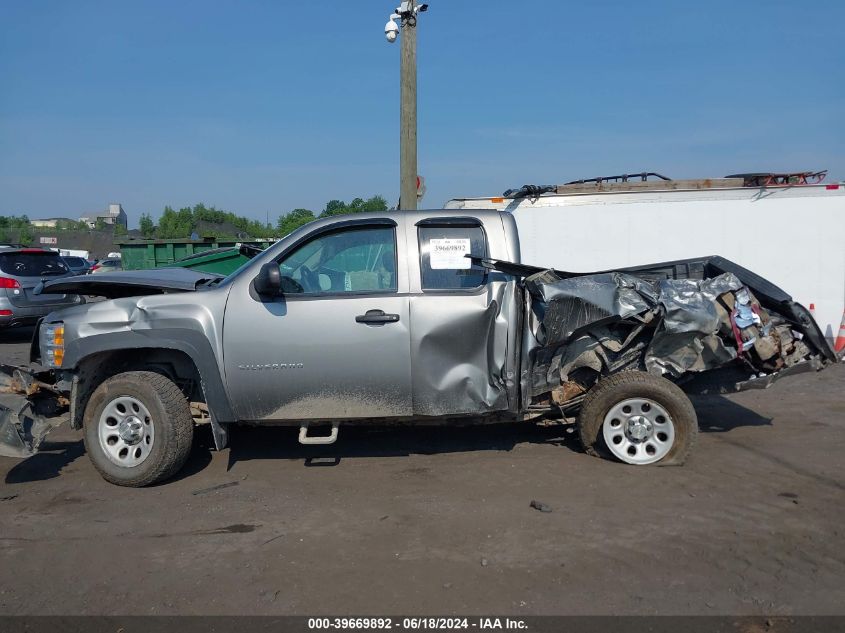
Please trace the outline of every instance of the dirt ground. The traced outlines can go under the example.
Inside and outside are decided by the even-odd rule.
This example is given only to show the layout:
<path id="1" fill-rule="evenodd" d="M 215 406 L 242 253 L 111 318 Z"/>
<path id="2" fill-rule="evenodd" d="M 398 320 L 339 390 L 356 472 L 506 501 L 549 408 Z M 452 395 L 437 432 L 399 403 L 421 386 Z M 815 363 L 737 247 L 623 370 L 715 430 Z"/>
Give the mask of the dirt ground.
<path id="1" fill-rule="evenodd" d="M 141 490 L 119 488 L 102 481 L 85 456 L 80 433 L 61 428 L 52 435 L 44 453 L 24 462 L 0 457 L 0 613 L 5 614 L 697 614 L 845 614 L 845 365 L 818 374 L 797 376 L 764 391 L 695 400 L 702 432 L 690 463 L 683 467 L 629 467 L 583 455 L 575 437 L 560 427 L 511 426 L 450 429 L 342 429 L 336 446 L 300 447 L 293 429 L 236 429 L 229 450 L 213 452 L 208 430 L 200 431 L 187 469 L 176 480 Z M 26 359 L 29 329 L 0 333 L 0 363 L 20 363 Z M 553 512 L 540 512 L 528 506 L 533 499 L 549 505 Z"/>

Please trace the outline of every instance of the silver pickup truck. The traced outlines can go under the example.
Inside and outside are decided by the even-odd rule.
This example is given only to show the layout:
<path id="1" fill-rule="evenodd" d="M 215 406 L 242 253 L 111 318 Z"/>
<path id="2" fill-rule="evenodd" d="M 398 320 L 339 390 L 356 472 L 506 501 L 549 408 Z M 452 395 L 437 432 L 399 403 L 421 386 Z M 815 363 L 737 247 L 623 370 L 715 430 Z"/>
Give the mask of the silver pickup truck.
<path id="1" fill-rule="evenodd" d="M 783 375 L 821 369 L 838 360 L 808 311 L 771 283 L 718 256 L 593 273 L 572 273 L 521 264 L 516 224 L 508 212 L 433 210 L 324 218 L 298 229 L 227 277 L 181 269 L 162 269 L 66 278 L 45 282 L 39 292 L 96 295 L 107 298 L 47 315 L 36 329 L 29 367 L 3 367 L 0 391 L 16 394 L 21 403 L 0 414 L 0 454 L 25 457 L 36 451 L 47 433 L 63 421 L 82 431 L 88 455 L 105 480 L 124 486 L 145 486 L 175 475 L 190 453 L 195 424 L 209 423 L 218 450 L 227 445 L 230 424 L 297 425 L 300 443 L 334 443 L 340 424 L 407 422 L 472 423 L 534 421 L 576 422 L 585 451 L 634 465 L 683 463 L 698 434 L 695 412 L 685 392 L 716 393 L 768 386 Z M 577 237 L 561 236 L 561 249 Z"/>

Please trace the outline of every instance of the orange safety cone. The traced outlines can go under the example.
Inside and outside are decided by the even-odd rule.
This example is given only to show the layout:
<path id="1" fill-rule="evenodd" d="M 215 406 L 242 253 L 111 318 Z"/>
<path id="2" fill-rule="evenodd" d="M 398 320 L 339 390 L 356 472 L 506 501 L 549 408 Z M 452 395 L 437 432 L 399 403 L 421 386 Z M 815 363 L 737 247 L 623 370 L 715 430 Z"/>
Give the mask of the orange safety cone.
<path id="1" fill-rule="evenodd" d="M 845 311 L 843 311 L 843 316 L 837 337 L 834 344 L 834 348 L 836 352 L 841 352 L 839 351 L 845 350 Z"/>

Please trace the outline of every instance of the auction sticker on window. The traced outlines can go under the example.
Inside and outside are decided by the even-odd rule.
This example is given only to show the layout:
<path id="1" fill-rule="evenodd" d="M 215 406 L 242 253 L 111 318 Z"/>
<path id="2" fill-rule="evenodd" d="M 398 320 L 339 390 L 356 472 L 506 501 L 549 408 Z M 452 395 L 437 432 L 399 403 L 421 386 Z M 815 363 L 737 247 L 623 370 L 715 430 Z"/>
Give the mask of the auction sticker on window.
<path id="1" fill-rule="evenodd" d="M 470 254 L 470 239 L 466 238 L 437 238 L 430 240 L 430 268 L 434 270 L 449 269 L 471 269 L 471 260 L 465 256 Z"/>

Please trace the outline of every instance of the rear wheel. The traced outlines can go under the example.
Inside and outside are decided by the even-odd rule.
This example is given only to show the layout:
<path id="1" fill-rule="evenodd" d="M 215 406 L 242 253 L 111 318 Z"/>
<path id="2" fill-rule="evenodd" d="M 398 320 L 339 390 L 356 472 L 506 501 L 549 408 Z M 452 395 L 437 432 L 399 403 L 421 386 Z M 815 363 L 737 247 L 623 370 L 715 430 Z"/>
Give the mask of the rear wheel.
<path id="1" fill-rule="evenodd" d="M 589 393 L 583 405 L 577 421 L 582 444 L 589 454 L 614 458 L 626 463 L 636 465 L 658 464 L 663 465 L 678 465 L 683 463 L 693 448 L 698 432 L 697 418 L 691 402 L 681 389 L 668 380 L 644 372 L 626 371 L 601 380 Z"/>
<path id="2" fill-rule="evenodd" d="M 93 464 L 105 479 L 114 484 L 135 487 L 150 485 L 173 476 L 184 464 L 190 452 L 193 434 L 193 424 L 188 401 L 177 385 L 163 375 L 145 371 L 134 371 L 119 374 L 103 382 L 93 393 L 87 404 L 83 422 L 85 447 Z"/>

